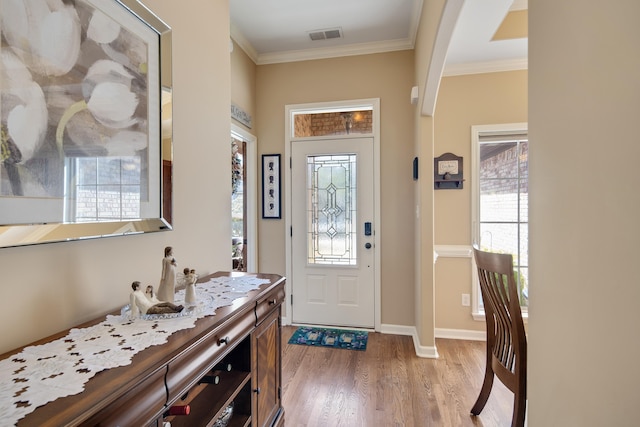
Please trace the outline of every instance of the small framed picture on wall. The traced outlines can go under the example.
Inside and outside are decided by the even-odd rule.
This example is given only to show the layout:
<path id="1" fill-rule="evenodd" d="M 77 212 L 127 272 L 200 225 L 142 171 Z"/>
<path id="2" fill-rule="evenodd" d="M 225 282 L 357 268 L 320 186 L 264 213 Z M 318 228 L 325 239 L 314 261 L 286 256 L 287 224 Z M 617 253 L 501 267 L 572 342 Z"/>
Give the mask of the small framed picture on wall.
<path id="1" fill-rule="evenodd" d="M 263 201 L 262 218 L 267 219 L 281 219 L 281 183 L 280 154 L 267 154 L 262 156 L 262 197 Z"/>

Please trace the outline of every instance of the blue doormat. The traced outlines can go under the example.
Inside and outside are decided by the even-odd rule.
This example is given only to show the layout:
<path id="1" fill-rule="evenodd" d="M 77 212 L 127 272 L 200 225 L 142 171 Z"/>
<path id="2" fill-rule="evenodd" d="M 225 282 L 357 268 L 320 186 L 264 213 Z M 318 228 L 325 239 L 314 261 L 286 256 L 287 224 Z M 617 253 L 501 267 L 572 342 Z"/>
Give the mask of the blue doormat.
<path id="1" fill-rule="evenodd" d="M 299 327 L 289 339 L 288 344 L 294 344 L 316 346 L 365 351 L 366 349 L 368 337 L 368 332 L 363 331 L 336 329 L 309 327 Z"/>

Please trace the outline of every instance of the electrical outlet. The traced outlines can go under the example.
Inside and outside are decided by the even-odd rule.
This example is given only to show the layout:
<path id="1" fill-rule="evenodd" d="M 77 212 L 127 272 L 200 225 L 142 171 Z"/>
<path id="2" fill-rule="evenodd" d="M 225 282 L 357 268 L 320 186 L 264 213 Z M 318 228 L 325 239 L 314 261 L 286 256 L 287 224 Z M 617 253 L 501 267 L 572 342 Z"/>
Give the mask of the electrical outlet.
<path id="1" fill-rule="evenodd" d="M 470 306 L 470 294 L 462 294 L 462 305 L 465 306 Z"/>

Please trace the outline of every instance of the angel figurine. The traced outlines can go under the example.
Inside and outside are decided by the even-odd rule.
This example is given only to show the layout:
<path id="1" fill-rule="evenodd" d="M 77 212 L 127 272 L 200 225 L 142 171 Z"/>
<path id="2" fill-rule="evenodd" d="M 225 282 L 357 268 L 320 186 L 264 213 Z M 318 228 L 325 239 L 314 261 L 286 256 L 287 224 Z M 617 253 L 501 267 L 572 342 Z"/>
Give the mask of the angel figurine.
<path id="1" fill-rule="evenodd" d="M 188 267 L 183 270 L 184 275 L 185 295 L 185 303 L 188 305 L 195 305 L 197 302 L 197 297 L 195 289 L 195 285 L 198 277 L 194 269 L 189 269 Z"/>
<path id="2" fill-rule="evenodd" d="M 173 303 L 174 299 L 176 280 L 176 272 L 177 264 L 173 254 L 173 248 L 169 246 L 164 249 L 164 257 L 162 261 L 162 274 L 159 288 L 158 289 L 157 295 L 160 300 Z"/>

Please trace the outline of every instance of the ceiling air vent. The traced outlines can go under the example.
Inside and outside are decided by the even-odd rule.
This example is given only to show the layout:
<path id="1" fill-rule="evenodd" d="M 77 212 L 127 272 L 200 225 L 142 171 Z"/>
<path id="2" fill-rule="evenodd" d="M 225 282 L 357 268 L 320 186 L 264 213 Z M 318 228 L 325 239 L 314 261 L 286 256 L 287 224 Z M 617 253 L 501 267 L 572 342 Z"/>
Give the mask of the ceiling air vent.
<path id="1" fill-rule="evenodd" d="M 317 30 L 308 33 L 311 40 L 314 41 L 322 40 L 337 39 L 342 38 L 342 32 L 340 28 L 335 28 L 333 29 Z"/>

